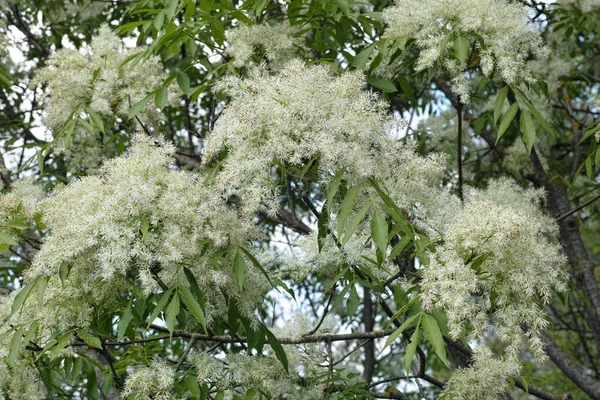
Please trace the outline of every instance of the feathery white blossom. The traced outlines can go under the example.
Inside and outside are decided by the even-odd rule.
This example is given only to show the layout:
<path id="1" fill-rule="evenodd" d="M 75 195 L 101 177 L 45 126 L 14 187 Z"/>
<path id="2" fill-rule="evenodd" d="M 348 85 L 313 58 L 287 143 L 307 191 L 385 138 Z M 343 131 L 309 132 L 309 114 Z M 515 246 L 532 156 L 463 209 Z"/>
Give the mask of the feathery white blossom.
<path id="1" fill-rule="evenodd" d="M 485 400 L 497 398 L 509 389 L 509 383 L 507 378 L 518 375 L 521 369 L 519 363 L 513 360 L 508 360 L 496 358 L 490 349 L 485 346 L 479 346 L 474 353 L 474 364 L 469 368 L 460 369 L 453 373 L 441 398 L 456 400 Z"/>
<path id="2" fill-rule="evenodd" d="M 460 61 L 453 54 L 454 39 L 460 36 L 466 40 L 466 51 L 470 52 L 473 48 L 477 51 L 483 74 L 489 76 L 495 70 L 506 83 L 513 84 L 521 81 L 532 82 L 533 78 L 525 63 L 529 56 L 544 57 L 548 54 L 536 27 L 528 22 L 527 9 L 518 3 L 507 0 L 396 0 L 394 5 L 384 10 L 383 14 L 388 26 L 383 37 L 390 38 L 416 38 L 416 45 L 421 51 L 415 67 L 417 71 L 436 66 L 448 72 L 452 78 L 451 85 L 454 91 L 461 96 L 462 102 L 467 102 L 469 97 L 469 88 L 464 72 L 469 61 Z"/>
<path id="3" fill-rule="evenodd" d="M 248 66 L 254 54 L 262 54 L 268 60 L 270 68 L 277 71 L 285 62 L 293 58 L 301 47 L 301 43 L 295 36 L 297 29 L 285 22 L 271 25 L 267 23 L 258 24 L 249 26 L 243 24 L 226 32 L 228 42 L 227 51 L 234 59 L 233 63 L 237 68 Z"/>
<path id="4" fill-rule="evenodd" d="M 175 382 L 175 369 L 169 366 L 164 362 L 158 361 L 154 361 L 147 367 L 141 367 L 127 378 L 125 382 L 125 387 L 122 394 L 124 398 L 131 398 L 135 400 L 145 400 L 149 398 L 157 400 L 164 400 L 175 399 L 172 392 L 172 388 Z"/>
<path id="5" fill-rule="evenodd" d="M 229 245 L 241 246 L 260 236 L 250 221 L 240 220 L 235 212 L 203 182 L 203 176 L 169 168 L 173 147 L 163 143 L 156 147 L 149 137 L 137 136 L 129 155 L 111 160 L 104 165 L 99 176 L 86 177 L 58 191 L 44 202 L 45 211 L 43 220 L 51 231 L 27 272 L 28 278 L 33 279 L 39 276 L 50 276 L 45 303 L 49 310 L 47 314 L 49 324 L 54 317 L 56 326 L 86 326 L 94 309 L 106 307 L 119 300 L 117 294 L 128 285 L 128 273 L 136 275 L 147 294 L 156 289 L 154 274 L 170 286 L 187 284 L 182 268 L 187 266 L 196 278 L 206 298 L 207 318 L 210 323 L 214 315 L 228 310 L 221 292 L 240 299 L 241 312 L 251 316 L 254 306 L 269 288 L 269 284 L 255 268 L 249 266 L 243 293 L 239 288 L 231 267 L 235 252 L 230 252 L 216 260 L 211 258 L 217 250 Z M 63 265 L 70 267 L 68 276 L 63 286 L 57 276 Z"/>
<path id="6" fill-rule="evenodd" d="M 64 152 L 69 161 L 75 163 L 74 169 L 93 168 L 101 162 L 101 138 L 80 126 L 76 126 L 72 132 L 59 130 L 72 118 L 80 116 L 85 107 L 103 117 L 110 120 L 117 116 L 125 116 L 131 107 L 145 97 L 148 92 L 161 85 L 166 76 L 159 58 L 152 57 L 132 68 L 130 64 L 122 65 L 128 58 L 140 49 L 125 49 L 120 38 L 110 30 L 109 25 L 103 25 L 99 30 L 98 35 L 92 38 L 91 45 L 83 51 L 77 51 L 70 49 L 62 49 L 50 56 L 45 67 L 37 71 L 33 84 L 45 84 L 45 90 L 43 123 L 55 132 L 55 144 L 57 150 Z M 160 115 L 152 105 L 147 105 L 138 115 L 149 125 L 156 126 L 160 120 Z"/>
<path id="7" fill-rule="evenodd" d="M 446 312 L 451 336 L 458 339 L 467 320 L 473 324 L 473 336 L 478 337 L 487 331 L 490 322 L 495 323 L 494 333 L 507 344 L 506 355 L 516 359 L 522 341 L 527 338 L 536 358 L 544 359 L 537 333 L 548 325 L 540 304 L 548 304 L 554 292 L 566 290 L 566 276 L 562 268 L 566 261 L 558 245 L 550 241 L 547 236 L 556 234 L 557 229 L 553 220 L 542 213 L 538 206 L 544 194 L 539 190 L 523 190 L 505 178 L 490 182 L 486 190 L 469 189 L 465 193 L 465 204 L 440 230 L 444 241 L 431 256 L 431 264 L 423 271 L 422 298 L 425 309 L 439 308 Z M 528 323 L 528 332 L 523 332 L 522 323 Z"/>
<path id="8" fill-rule="evenodd" d="M 308 67 L 300 61 L 295 60 L 287 64 L 278 75 L 272 75 L 256 70 L 253 76 L 243 79 L 227 76 L 215 89 L 227 92 L 232 98 L 207 139 L 205 159 L 209 160 L 226 148 L 228 153 L 214 183 L 224 194 L 233 190 L 242 198 L 242 205 L 246 211 L 253 212 L 265 203 L 271 212 L 275 212 L 277 191 L 272 166 L 299 167 L 312 160 L 318 166 L 319 180 L 327 183 L 338 170 L 346 168 L 346 177 L 352 184 L 367 178 L 393 179 L 405 189 L 395 191 L 408 195 L 414 186 L 422 185 L 440 174 L 443 166 L 435 156 L 424 158 L 418 157 L 410 146 L 403 146 L 387 132 L 395 123 L 386 113 L 388 105 L 363 88 L 364 76 L 358 72 L 347 73 L 333 78 L 326 67 L 318 65 Z"/>

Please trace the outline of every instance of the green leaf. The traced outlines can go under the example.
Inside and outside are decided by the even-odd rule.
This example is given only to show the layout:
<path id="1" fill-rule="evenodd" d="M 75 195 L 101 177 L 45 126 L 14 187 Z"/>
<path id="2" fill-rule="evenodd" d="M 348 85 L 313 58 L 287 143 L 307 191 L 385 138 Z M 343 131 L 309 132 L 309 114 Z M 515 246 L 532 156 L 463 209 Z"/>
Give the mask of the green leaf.
<path id="1" fill-rule="evenodd" d="M 391 93 L 396 92 L 398 91 L 394 83 L 387 79 L 379 78 L 371 78 L 367 80 L 368 84 L 381 90 L 385 93 Z"/>
<path id="2" fill-rule="evenodd" d="M 511 105 L 507 111 L 503 116 L 499 127 L 496 142 L 497 143 L 504 134 L 509 127 L 514 118 L 515 117 L 519 107 L 517 101 Z"/>
<path id="3" fill-rule="evenodd" d="M 386 254 L 386 250 L 388 245 L 388 226 L 387 222 L 385 218 L 379 211 L 375 211 L 371 221 L 371 232 L 373 240 L 377 248 L 384 255 Z"/>
<path id="4" fill-rule="evenodd" d="M 412 240 L 412 236 L 408 235 L 404 235 L 398 243 L 393 247 L 391 252 L 390 255 L 390 259 L 393 259 L 392 260 L 403 251 L 405 250 Z"/>
<path id="5" fill-rule="evenodd" d="M 175 15 L 177 8 L 178 4 L 178 0 L 169 0 L 165 9 L 165 14 L 167 18 L 167 20 L 171 21 Z"/>
<path id="6" fill-rule="evenodd" d="M 589 179 L 592 180 L 593 178 L 593 174 L 594 174 L 591 156 L 590 156 L 586 159 L 585 164 L 586 174 Z"/>
<path id="7" fill-rule="evenodd" d="M 128 113 L 128 118 L 131 119 L 135 117 L 147 104 L 151 98 L 152 97 L 152 93 L 148 95 L 143 99 L 132 106 Z"/>
<path id="8" fill-rule="evenodd" d="M 269 275 L 264 269 L 260 263 L 252 253 L 248 250 L 242 246 L 237 247 L 241 250 L 257 269 L 264 275 L 267 280 L 271 285 L 271 286 L 275 286 L 272 281 Z"/>
<path id="9" fill-rule="evenodd" d="M 43 298 L 45 291 L 49 278 L 48 276 L 43 276 L 43 275 L 36 278 L 35 288 L 36 286 L 36 291 L 38 296 L 38 300 L 39 304 L 43 304 Z"/>
<path id="10" fill-rule="evenodd" d="M 33 287 L 34 287 L 35 281 L 31 281 L 24 287 L 18 292 L 14 299 L 12 306 L 11 312 L 11 316 L 15 314 L 22 306 L 28 297 Z"/>
<path id="11" fill-rule="evenodd" d="M 27 331 L 23 340 L 23 346 L 27 346 L 30 342 L 33 337 L 36 333 L 39 326 L 39 322 L 37 320 L 32 323 Z"/>
<path id="12" fill-rule="evenodd" d="M 507 96 L 509 88 L 509 86 L 504 86 L 498 93 L 496 97 L 494 108 L 494 123 L 496 124 L 502 113 L 504 105 L 505 100 Z"/>
<path id="13" fill-rule="evenodd" d="M 158 316 L 160 313 L 164 308 L 169 300 L 174 289 L 175 288 L 171 288 L 165 292 L 161 295 L 161 297 L 153 311 L 148 320 L 148 329 L 150 326 Z"/>
<path id="14" fill-rule="evenodd" d="M 183 72 L 177 76 L 177 81 L 180 88 L 186 95 L 190 93 L 191 90 L 190 85 L 190 79 L 188 75 L 184 72 Z"/>
<path id="15" fill-rule="evenodd" d="M 517 88 L 512 88 L 513 90 L 518 92 L 520 96 L 519 103 L 524 103 L 529 111 L 542 127 L 544 129 L 548 132 L 554 134 L 556 137 L 558 134 L 554 128 L 551 125 L 542 115 L 531 102 L 527 97 L 523 91 Z"/>
<path id="16" fill-rule="evenodd" d="M 281 344 L 278 339 L 274 336 L 272 332 L 270 331 L 263 324 L 268 341 L 276 356 L 283 366 L 286 372 L 289 373 L 288 366 L 288 361 L 287 356 Z"/>
<path id="17" fill-rule="evenodd" d="M 197 282 L 196 279 L 193 274 L 188 268 L 184 267 L 184 273 L 189 284 L 190 284 L 190 288 L 192 292 L 202 308 L 202 309 L 204 313 L 206 309 L 205 306 L 205 302 L 203 294 L 199 287 Z"/>
<path id="18" fill-rule="evenodd" d="M 446 357 L 446 349 L 444 343 L 443 337 L 437 321 L 434 317 L 428 314 L 424 314 L 422 320 L 421 320 L 424 331 L 436 354 L 442 361 L 445 365 L 449 367 Z"/>
<path id="19" fill-rule="evenodd" d="M 520 115 L 520 127 L 522 134 L 523 140 L 526 146 L 528 153 L 531 153 L 531 151 L 535 142 L 536 137 L 536 133 L 535 126 L 532 119 L 530 114 L 527 112 L 522 112 Z"/>
<path id="20" fill-rule="evenodd" d="M 416 354 L 417 348 L 420 343 L 421 339 L 421 331 L 419 328 L 419 323 L 417 325 L 414 332 L 411 337 L 410 342 L 407 346 L 405 354 L 403 358 L 403 364 L 405 368 L 406 374 L 409 375 L 412 362 Z"/>
<path id="21" fill-rule="evenodd" d="M 354 203 L 358 195 L 360 189 L 360 185 L 356 185 L 351 188 L 347 191 L 346 195 L 343 200 L 337 217 L 337 226 L 338 236 L 344 231 L 344 227 L 347 219 L 349 215 L 352 210 Z"/>
<path id="22" fill-rule="evenodd" d="M 124 336 L 129 324 L 133 318 L 132 307 L 133 295 L 129 301 L 128 305 L 121 313 L 119 322 L 117 326 L 117 340 L 121 340 Z"/>
<path id="23" fill-rule="evenodd" d="M 155 103 L 158 108 L 162 110 L 165 106 L 167 102 L 168 98 L 168 91 L 166 87 L 161 87 L 156 91 L 155 98 Z"/>
<path id="24" fill-rule="evenodd" d="M 69 343 L 73 334 L 73 332 L 72 331 L 68 331 L 59 338 L 57 339 L 57 343 L 52 347 L 48 355 L 50 359 L 52 359 L 56 358 L 59 354 Z"/>
<path id="25" fill-rule="evenodd" d="M 179 295 L 176 291 L 165 313 L 166 317 L 166 322 L 167 328 L 172 335 L 175 326 L 176 318 L 180 311 L 180 306 Z"/>
<path id="26" fill-rule="evenodd" d="M 77 336 L 84 341 L 84 343 L 91 347 L 99 349 L 102 349 L 102 347 L 100 339 L 87 331 L 83 329 L 77 329 L 76 332 Z"/>
<path id="27" fill-rule="evenodd" d="M 15 363 L 20 351 L 21 343 L 23 336 L 23 327 L 16 330 L 11 340 L 9 351 L 7 359 L 7 364 L 11 366 Z"/>
<path id="28" fill-rule="evenodd" d="M 401 326 L 390 335 L 386 341 L 386 342 L 380 353 L 380 354 L 396 340 L 417 317 L 419 317 L 419 314 L 415 314 L 407 319 L 405 321 Z"/>
<path id="29" fill-rule="evenodd" d="M 365 66 L 367 62 L 375 47 L 374 43 L 366 47 L 359 53 L 355 56 L 353 62 L 353 66 L 357 69 L 363 69 Z"/>
<path id="30" fill-rule="evenodd" d="M 206 320 L 204 312 L 201 306 L 192 294 L 189 288 L 183 286 L 179 288 L 183 298 L 183 300 L 193 317 L 200 323 L 206 333 Z"/>
<path id="31" fill-rule="evenodd" d="M 214 3 L 214 0 L 200 0 L 200 9 L 206 12 L 210 12 Z"/>
<path id="32" fill-rule="evenodd" d="M 241 291 L 242 291 L 246 279 L 247 269 L 246 263 L 244 259 L 241 255 L 239 251 L 236 251 L 236 253 L 233 264 L 233 272 L 235 277 L 238 282 Z"/>
<path id="33" fill-rule="evenodd" d="M 354 284 L 353 283 L 350 290 L 350 294 L 346 302 L 346 306 L 347 310 L 349 316 L 353 316 L 355 313 L 360 303 L 360 298 L 358 295 L 356 288 Z"/>
<path id="34" fill-rule="evenodd" d="M 412 297 L 407 303 L 394 313 L 394 314 L 386 324 L 385 325 L 386 330 L 388 326 L 396 319 L 401 315 L 405 313 L 418 299 L 417 297 Z"/>
<path id="35" fill-rule="evenodd" d="M 343 239 L 341 240 L 341 244 L 346 244 L 352 236 L 356 230 L 358 226 L 364 219 L 371 208 L 371 204 L 367 204 L 360 209 L 353 217 L 346 226 L 345 229 Z"/>
<path id="36" fill-rule="evenodd" d="M 159 31 L 160 31 L 164 22 L 165 17 L 165 13 L 164 11 L 160 11 L 155 17 L 153 21 L 153 25 L 156 30 Z"/>
<path id="37" fill-rule="evenodd" d="M 454 53 L 455 56 L 460 62 L 462 64 L 466 62 L 469 54 L 468 41 L 463 36 L 459 35 L 455 37 L 453 45 Z"/>
<path id="38" fill-rule="evenodd" d="M 337 193 L 342 179 L 345 173 L 346 169 L 345 167 L 344 167 L 337 172 L 329 184 L 327 190 L 327 199 L 326 201 L 329 206 L 331 206 L 333 199 Z"/>
<path id="39" fill-rule="evenodd" d="M 8 245 L 18 245 L 18 243 L 12 236 L 5 232 L 1 232 L 0 230 L 0 243 L 4 243 Z"/>
<path id="40" fill-rule="evenodd" d="M 87 381 L 86 385 L 87 399 L 94 400 L 98 400 L 99 395 L 98 394 L 98 386 L 95 369 L 89 363 L 86 374 Z"/>

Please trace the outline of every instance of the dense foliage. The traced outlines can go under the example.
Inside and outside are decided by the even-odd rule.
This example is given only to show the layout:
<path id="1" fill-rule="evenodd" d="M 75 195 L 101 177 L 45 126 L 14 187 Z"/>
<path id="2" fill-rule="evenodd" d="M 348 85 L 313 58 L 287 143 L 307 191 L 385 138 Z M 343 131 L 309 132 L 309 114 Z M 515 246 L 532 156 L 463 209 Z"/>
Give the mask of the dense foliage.
<path id="1" fill-rule="evenodd" d="M 507 0 L 123 0 L 0 0 L 0 178 L 0 399 L 76 398 L 193 399 L 445 398 L 450 399 L 537 398 L 600 399 L 600 312 L 598 216 L 599 114 L 600 3 L 592 0 L 527 1 Z"/>

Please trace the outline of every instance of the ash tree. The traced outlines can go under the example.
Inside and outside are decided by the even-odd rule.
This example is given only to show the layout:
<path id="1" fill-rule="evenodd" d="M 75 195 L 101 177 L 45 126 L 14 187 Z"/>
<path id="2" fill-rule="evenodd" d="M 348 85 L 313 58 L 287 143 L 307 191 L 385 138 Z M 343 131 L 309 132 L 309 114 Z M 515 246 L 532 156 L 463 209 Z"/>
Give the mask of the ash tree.
<path id="1" fill-rule="evenodd" d="M 422 399 L 600 399 L 600 329 L 598 168 L 600 164 L 599 54 L 600 3 L 590 0 L 527 1 L 505 0 L 122 0 L 1 0 L 0 5 L 0 123 L 2 192 L 0 196 L 0 399 Z"/>

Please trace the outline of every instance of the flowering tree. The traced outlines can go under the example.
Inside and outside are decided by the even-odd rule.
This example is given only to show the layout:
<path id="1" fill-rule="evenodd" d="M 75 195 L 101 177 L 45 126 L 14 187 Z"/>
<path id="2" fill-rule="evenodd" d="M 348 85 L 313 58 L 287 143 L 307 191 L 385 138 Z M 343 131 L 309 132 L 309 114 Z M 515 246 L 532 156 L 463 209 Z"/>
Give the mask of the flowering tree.
<path id="1" fill-rule="evenodd" d="M 431 0 L 361 1 L 286 0 L 58 0 L 0 1 L 0 103 L 4 111 L 0 119 L 2 194 L 0 198 L 0 398 L 254 399 L 381 398 L 395 399 L 600 398 L 600 292 L 597 267 L 598 239 L 597 170 L 600 163 L 598 109 L 600 7 L 595 1 Z"/>

